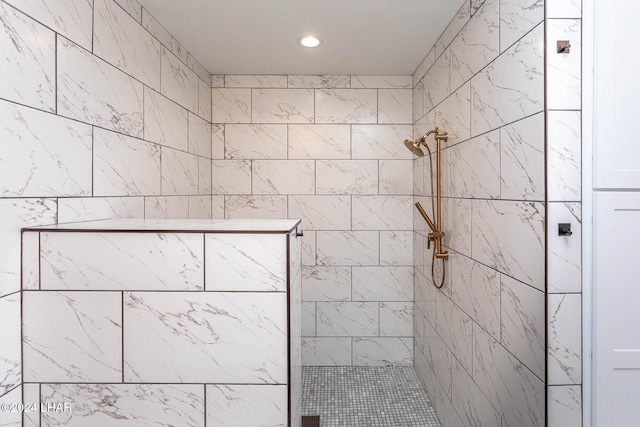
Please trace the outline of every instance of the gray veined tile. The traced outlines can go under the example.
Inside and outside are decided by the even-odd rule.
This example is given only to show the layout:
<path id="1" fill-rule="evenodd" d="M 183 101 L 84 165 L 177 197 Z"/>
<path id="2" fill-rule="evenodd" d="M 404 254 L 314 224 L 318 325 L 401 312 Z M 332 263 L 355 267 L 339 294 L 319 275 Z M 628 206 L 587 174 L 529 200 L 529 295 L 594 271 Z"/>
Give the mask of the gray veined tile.
<path id="1" fill-rule="evenodd" d="M 432 48 L 422 61 L 418 67 L 415 71 L 413 75 L 413 85 L 416 86 L 420 80 L 424 77 L 425 74 L 433 64 L 435 61 L 435 48 Z"/>
<path id="2" fill-rule="evenodd" d="M 58 223 L 64 223 L 97 220 L 116 218 L 142 218 L 144 215 L 144 197 L 88 197 L 86 198 L 64 198 L 58 200 Z"/>
<path id="3" fill-rule="evenodd" d="M 444 50 L 448 47 L 451 42 L 460 31 L 467 23 L 471 17 L 470 0 L 465 0 L 462 4 L 460 8 L 437 41 L 434 48 L 436 57 L 440 56 Z"/>
<path id="4" fill-rule="evenodd" d="M 155 233 L 74 233 L 53 232 L 41 234 L 40 242 L 41 261 L 41 289 L 49 290 L 204 290 L 204 261 L 202 235 L 195 234 Z"/>
<path id="5" fill-rule="evenodd" d="M 407 302 L 412 300 L 413 296 L 413 267 L 352 267 L 352 301 L 386 301 Z"/>
<path id="6" fill-rule="evenodd" d="M 117 292 L 68 292 L 33 291 L 23 294 L 23 344 L 24 381 L 33 382 L 118 382 L 122 379 L 122 296 Z"/>
<path id="7" fill-rule="evenodd" d="M 288 217 L 302 219 L 305 230 L 347 230 L 351 228 L 351 196 L 344 196 L 308 195 L 310 196 L 289 196 Z"/>
<path id="8" fill-rule="evenodd" d="M 140 24 L 142 23 L 142 7 L 137 0 L 113 0 L 118 4 L 132 17 Z"/>
<path id="9" fill-rule="evenodd" d="M 547 221 L 549 225 L 547 229 L 548 255 L 547 267 L 548 271 L 548 293 L 580 293 L 582 289 L 582 216 L 580 203 L 564 203 L 550 202 L 548 206 Z M 558 236 L 558 223 L 569 223 L 573 234 L 569 236 Z"/>
<path id="10" fill-rule="evenodd" d="M 287 88 L 287 75 L 232 75 L 226 74 L 224 78 L 225 87 L 230 88 L 236 87 L 245 88 Z"/>
<path id="11" fill-rule="evenodd" d="M 413 302 L 380 302 L 380 336 L 403 337 L 413 337 Z"/>
<path id="12" fill-rule="evenodd" d="M 553 0 L 547 2 L 546 7 L 547 18 L 582 18 L 582 2 L 579 0 Z"/>
<path id="13" fill-rule="evenodd" d="M 3 65 L 0 71 L 0 97 L 46 111 L 55 112 L 55 33 L 37 22 L 3 3 L 0 7 L 0 21 L 5 29 L 0 37 L 0 49 L 4 54 Z"/>
<path id="14" fill-rule="evenodd" d="M 93 180 L 93 196 L 120 196 L 159 195 L 161 191 L 161 180 L 160 147 L 155 144 L 98 128 L 94 128 L 93 161 L 94 165 Z"/>
<path id="15" fill-rule="evenodd" d="M 288 75 L 287 78 L 289 88 L 323 88 L 327 89 L 338 88 L 349 88 L 351 83 L 351 78 L 347 75 Z"/>
<path id="16" fill-rule="evenodd" d="M 111 0 L 94 0 L 94 30 L 93 53 L 130 75 L 156 90 L 160 90 L 160 62 L 161 44 L 133 18 L 126 12 Z"/>
<path id="17" fill-rule="evenodd" d="M 423 89 L 423 82 L 421 81 L 412 89 L 412 120 L 414 123 L 421 118 L 424 114 L 423 95 L 422 97 Z"/>
<path id="18" fill-rule="evenodd" d="M 423 83 L 423 107 L 426 113 L 436 106 L 446 98 L 451 92 L 451 58 L 450 49 L 447 48 L 425 75 Z"/>
<path id="19" fill-rule="evenodd" d="M 189 216 L 188 207 L 189 209 L 189 196 L 164 196 L 162 197 L 145 197 L 145 218 L 154 219 L 187 219 Z"/>
<path id="20" fill-rule="evenodd" d="M 412 82 L 412 76 L 397 75 L 389 76 L 358 75 L 357 75 L 351 76 L 351 88 L 371 88 L 394 89 L 392 88 L 401 89 L 411 89 L 413 85 Z"/>
<path id="21" fill-rule="evenodd" d="M 467 313 L 462 310 L 447 296 L 442 292 L 436 293 L 436 317 L 435 328 L 442 338 L 444 343 L 467 372 L 472 372 L 472 329 L 474 323 Z"/>
<path id="22" fill-rule="evenodd" d="M 353 366 L 412 366 L 413 362 L 413 347 L 411 338 L 387 337 L 372 338 L 353 338 Z"/>
<path id="23" fill-rule="evenodd" d="M 212 160 L 212 190 L 214 194 L 251 194 L 251 162 L 248 160 Z"/>
<path id="24" fill-rule="evenodd" d="M 544 0 L 500 0 L 500 43 L 501 53 L 507 49 L 514 43 L 544 20 Z"/>
<path id="25" fill-rule="evenodd" d="M 302 358 L 304 366 L 350 366 L 352 359 L 352 339 L 349 337 L 305 337 L 302 341 Z"/>
<path id="26" fill-rule="evenodd" d="M 302 270 L 302 296 L 304 301 L 349 301 L 351 298 L 351 267 L 319 267 L 304 267 Z"/>
<path id="27" fill-rule="evenodd" d="M 115 384 L 43 384 L 41 394 L 43 402 L 73 402 L 73 416 L 63 412 L 42 412 L 42 421 L 44 425 L 102 425 L 116 419 L 118 424 L 124 427 L 140 426 L 141 421 L 146 425 L 171 424 L 189 427 L 203 427 L 202 420 L 204 409 L 204 386 L 198 385 Z"/>
<path id="28" fill-rule="evenodd" d="M 0 370 L 3 374 L 0 380 L 0 395 L 7 393 L 22 382 L 21 340 L 21 302 L 20 293 L 15 293 L 8 296 L 0 297 L 0 323 L 2 326 L 3 333 L 0 339 Z"/>
<path id="29" fill-rule="evenodd" d="M 198 189 L 200 195 L 212 195 L 212 161 L 207 158 L 198 157 L 199 164 L 198 169 Z"/>
<path id="30" fill-rule="evenodd" d="M 207 402 L 206 421 L 208 425 L 230 426 L 234 425 L 241 426 L 252 426 L 261 427 L 274 426 L 283 427 L 287 425 L 288 419 L 288 389 L 286 385 L 273 386 L 255 385 L 206 385 L 206 396 Z"/>
<path id="31" fill-rule="evenodd" d="M 22 12 L 43 24 L 54 31 L 88 50 L 92 48 L 92 20 L 93 10 L 91 2 L 84 0 L 9 0 L 5 2 L 12 5 Z"/>
<path id="32" fill-rule="evenodd" d="M 548 425 L 551 427 L 578 427 L 582 426 L 582 390 L 580 385 L 569 385 L 565 386 L 552 386 L 548 387 L 548 395 L 547 399 L 548 411 Z"/>
<path id="33" fill-rule="evenodd" d="M 251 118 L 253 123 L 313 123 L 314 119 L 314 91 L 310 89 L 251 89 Z"/>
<path id="34" fill-rule="evenodd" d="M 302 337 L 314 337 L 316 334 L 316 306 L 315 302 L 307 302 L 303 301 L 301 304 L 302 308 L 301 319 L 302 331 L 301 329 Z"/>
<path id="35" fill-rule="evenodd" d="M 364 336 L 377 336 L 379 328 L 379 310 L 377 302 L 317 302 L 317 335 L 326 337 L 335 336 L 341 337 Z"/>
<path id="36" fill-rule="evenodd" d="M 412 214 L 412 196 L 352 196 L 352 230 L 411 230 L 413 221 Z"/>
<path id="37" fill-rule="evenodd" d="M 547 29 L 547 108 L 568 110 L 581 108 L 582 100 L 582 48 L 581 19 L 549 19 L 546 21 Z M 569 40 L 571 47 L 569 54 L 557 54 L 556 40 Z"/>
<path id="38" fill-rule="evenodd" d="M 450 146 L 470 138 L 470 84 L 465 84 L 449 96 L 440 104 L 436 108 L 436 122 L 440 132 L 446 132 L 449 136 L 443 146 Z"/>
<path id="39" fill-rule="evenodd" d="M 320 89 L 315 91 L 315 123 L 377 123 L 378 118 L 377 115 L 378 104 L 377 99 L 377 90 L 373 89 Z"/>
<path id="40" fill-rule="evenodd" d="M 287 159 L 287 125 L 283 124 L 227 124 L 225 127 L 225 158 L 234 159 Z"/>
<path id="41" fill-rule="evenodd" d="M 501 425 L 501 418 L 489 401 L 465 369 L 453 358 L 452 385 L 452 394 L 451 401 L 456 410 L 465 421 L 464 425 L 483 426 L 489 427 Z"/>
<path id="42" fill-rule="evenodd" d="M 211 77 L 211 87 L 214 88 L 224 88 L 224 75 L 218 74 L 212 74 Z"/>
<path id="43" fill-rule="evenodd" d="M 355 265 L 378 265 L 379 261 L 379 231 L 316 231 L 317 253 L 317 261 L 318 265 L 340 265 L 344 266 Z"/>
<path id="44" fill-rule="evenodd" d="M 389 266 L 413 266 L 413 231 L 380 231 L 380 265 Z"/>
<path id="45" fill-rule="evenodd" d="M 212 90 L 212 123 L 251 123 L 252 114 L 251 107 L 251 89 L 237 88 L 222 88 L 214 87 Z"/>
<path id="46" fill-rule="evenodd" d="M 57 53 L 58 92 L 57 96 L 58 114 L 136 137 L 142 137 L 143 127 L 143 84 L 64 38 L 58 38 Z"/>
<path id="47" fill-rule="evenodd" d="M 410 151 L 404 146 L 403 141 L 411 137 L 412 129 L 411 125 L 398 125 L 352 125 L 352 159 L 412 159 L 413 157 Z"/>
<path id="48" fill-rule="evenodd" d="M 161 92 L 165 95 L 190 111 L 196 113 L 199 111 L 199 77 L 192 71 L 180 60 L 166 49 L 161 49 Z"/>
<path id="49" fill-rule="evenodd" d="M 549 384 L 555 385 L 570 384 L 580 384 L 582 380 L 582 298 L 580 294 L 553 294 L 548 296 L 548 334 L 548 378 Z"/>
<path id="50" fill-rule="evenodd" d="M 378 89 L 378 123 L 383 124 L 410 124 L 412 121 L 412 89 Z"/>
<path id="51" fill-rule="evenodd" d="M 374 160 L 319 160 L 315 162 L 316 164 L 316 194 L 341 194 L 345 195 L 356 194 L 378 194 L 378 162 Z"/>
<path id="52" fill-rule="evenodd" d="M 189 69 L 190 69 L 198 76 L 201 81 L 207 82 L 207 85 L 209 85 L 210 79 L 210 74 L 200 62 L 189 52 L 187 52 L 187 59 L 186 63 Z"/>
<path id="53" fill-rule="evenodd" d="M 166 147 L 162 147 L 162 195 L 198 195 L 198 170 L 199 158 L 193 154 L 171 149 Z"/>
<path id="54" fill-rule="evenodd" d="M 311 160 L 256 160 L 252 162 L 252 194 L 313 194 L 315 191 L 315 163 Z"/>
<path id="55" fill-rule="evenodd" d="M 126 382 L 189 382 L 204 381 L 209 383 L 274 384 L 285 384 L 287 380 L 287 338 L 286 297 L 284 293 L 190 292 L 180 293 L 147 292 L 143 293 L 124 293 L 124 320 L 127 326 L 124 331 L 124 377 Z"/>
<path id="56" fill-rule="evenodd" d="M 543 47 L 543 25 L 539 25 L 516 43 L 480 72 L 471 79 L 471 129 L 472 137 L 536 113 L 543 110 L 544 87 L 543 70 L 544 66 Z"/>
<path id="57" fill-rule="evenodd" d="M 208 83 L 210 80 L 209 78 L 207 81 L 201 80 L 199 82 L 198 95 L 199 93 L 199 109 L 198 114 L 207 121 L 211 122 L 212 118 L 212 92 L 211 88 Z"/>
<path id="58" fill-rule="evenodd" d="M 28 424 L 29 420 L 29 416 L 24 412 L 27 419 L 23 425 L 23 413 L 18 411 L 10 412 L 11 411 L 3 412 L 3 426 L 12 427 L 17 427 L 30 426 L 34 424 Z M 15 407 L 24 402 L 23 395 L 23 386 L 18 386 L 5 394 L 0 396 L 0 405 L 15 405 Z M 32 411 L 28 414 L 34 414 Z"/>
<path id="59" fill-rule="evenodd" d="M 224 131 L 226 125 L 222 124 L 212 124 L 211 127 L 212 138 L 211 145 L 212 159 L 224 159 L 225 152 L 224 139 Z"/>
<path id="60" fill-rule="evenodd" d="M 580 111 L 548 111 L 548 201 L 581 201 L 582 181 L 581 128 L 582 124 Z"/>
<path id="61" fill-rule="evenodd" d="M 253 218 L 257 219 L 264 218 L 287 218 L 287 196 L 278 195 L 276 196 L 252 196 L 254 195 L 238 196 L 225 196 L 225 218 Z"/>
<path id="62" fill-rule="evenodd" d="M 189 126 L 188 111 L 168 98 L 153 90 L 145 87 L 144 92 L 144 140 L 181 150 L 187 151 L 188 147 Z"/>
<path id="63" fill-rule="evenodd" d="M 344 124 L 323 124 L 295 125 L 288 125 L 288 159 L 347 159 L 351 158 L 351 129 L 350 125 Z"/>
<path id="64" fill-rule="evenodd" d="M 19 263 L 21 263 L 20 273 L 21 272 L 20 278 L 21 284 L 20 288 L 23 290 L 38 290 L 40 287 L 40 232 L 23 232 L 22 237 L 21 257 Z M 0 291 L 2 295 L 10 293 L 12 290 L 9 286 L 9 281 L 5 281 L 5 284 Z"/>
<path id="65" fill-rule="evenodd" d="M 189 147 L 188 151 L 193 154 L 207 158 L 211 158 L 212 137 L 211 126 L 209 122 L 192 113 L 189 113 L 188 123 L 189 122 L 188 128 L 189 132 L 188 143 Z"/>
<path id="66" fill-rule="evenodd" d="M 212 218 L 212 195 L 200 195 L 198 196 L 188 196 L 189 212 L 189 219 L 208 219 Z"/>
<path id="67" fill-rule="evenodd" d="M 451 195 L 455 197 L 490 198 L 497 199 L 500 195 L 500 132 L 494 131 L 456 145 L 447 150 L 450 154 Z"/>

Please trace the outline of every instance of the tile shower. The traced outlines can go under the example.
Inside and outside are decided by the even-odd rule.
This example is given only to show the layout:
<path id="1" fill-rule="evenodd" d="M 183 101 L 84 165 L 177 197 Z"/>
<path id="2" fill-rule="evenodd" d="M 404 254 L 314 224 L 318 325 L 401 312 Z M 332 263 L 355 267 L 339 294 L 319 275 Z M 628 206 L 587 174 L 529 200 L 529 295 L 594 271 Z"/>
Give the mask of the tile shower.
<path id="1" fill-rule="evenodd" d="M 542 1 L 467 1 L 413 76 L 211 76 L 136 0 L 59 2 L 2 0 L 0 48 L 9 61 L 0 70 L 0 144 L 3 154 L 0 160 L 0 305 L 0 401 L 20 401 L 24 392 L 21 359 L 20 227 L 107 218 L 302 218 L 305 230 L 303 245 L 303 361 L 312 366 L 414 365 L 433 402 L 443 425 L 543 425 L 546 402 L 550 425 L 581 425 L 580 298 L 580 172 L 579 163 L 580 137 L 580 3 L 572 0 L 547 0 L 545 13 Z M 451 135 L 445 150 L 445 225 L 451 257 L 445 291 L 435 292 L 429 281 L 424 222 L 414 212 L 414 200 L 428 207 L 428 160 L 412 158 L 401 142 L 437 125 Z M 574 238 L 568 241 L 552 233 L 556 222 L 573 222 Z M 571 39 L 573 54 L 560 57 L 555 54 L 555 39 Z M 547 69 L 543 61 L 543 37 L 547 25 Z M 0 425 L 20 425 L 20 419 L 5 418 Z M 548 89 L 545 109 L 544 78 Z"/>

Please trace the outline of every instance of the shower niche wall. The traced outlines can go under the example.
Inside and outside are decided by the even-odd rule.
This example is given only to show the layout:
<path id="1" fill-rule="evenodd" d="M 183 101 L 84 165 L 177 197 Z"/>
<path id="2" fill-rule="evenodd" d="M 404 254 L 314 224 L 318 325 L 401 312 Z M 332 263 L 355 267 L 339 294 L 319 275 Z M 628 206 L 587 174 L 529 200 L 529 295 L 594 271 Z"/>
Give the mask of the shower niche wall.
<path id="1" fill-rule="evenodd" d="M 46 407 L 54 402 L 67 404 L 69 410 L 26 412 L 24 426 L 149 425 L 247 425 L 300 426 L 301 414 L 301 237 L 297 235 L 298 220 L 261 220 L 166 221 L 111 220 L 29 229 L 23 232 L 23 289 L 22 306 L 24 402 Z"/>

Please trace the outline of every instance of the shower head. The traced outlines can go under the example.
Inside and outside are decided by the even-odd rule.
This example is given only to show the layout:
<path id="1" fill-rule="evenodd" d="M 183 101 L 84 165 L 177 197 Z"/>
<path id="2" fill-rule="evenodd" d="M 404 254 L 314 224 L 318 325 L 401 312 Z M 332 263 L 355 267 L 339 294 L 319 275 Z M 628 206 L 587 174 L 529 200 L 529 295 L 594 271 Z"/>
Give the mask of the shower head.
<path id="1" fill-rule="evenodd" d="M 424 152 L 419 147 L 419 146 L 421 142 L 420 140 L 416 141 L 413 141 L 408 139 L 404 141 L 405 146 L 415 155 L 419 157 L 420 157 L 424 156 Z"/>

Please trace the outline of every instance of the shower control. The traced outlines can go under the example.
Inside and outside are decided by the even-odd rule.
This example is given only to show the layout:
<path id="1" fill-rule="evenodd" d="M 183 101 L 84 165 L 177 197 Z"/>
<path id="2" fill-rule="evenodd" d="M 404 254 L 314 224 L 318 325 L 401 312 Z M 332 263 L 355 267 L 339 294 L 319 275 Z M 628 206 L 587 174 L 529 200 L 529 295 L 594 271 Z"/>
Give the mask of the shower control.
<path id="1" fill-rule="evenodd" d="M 571 230 L 571 224 L 569 223 L 559 223 L 558 226 L 558 235 L 561 236 L 570 236 L 573 234 Z"/>

